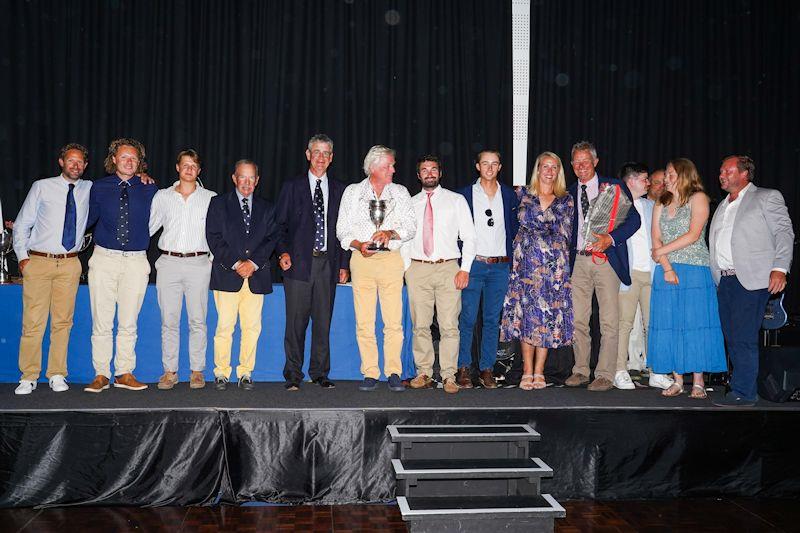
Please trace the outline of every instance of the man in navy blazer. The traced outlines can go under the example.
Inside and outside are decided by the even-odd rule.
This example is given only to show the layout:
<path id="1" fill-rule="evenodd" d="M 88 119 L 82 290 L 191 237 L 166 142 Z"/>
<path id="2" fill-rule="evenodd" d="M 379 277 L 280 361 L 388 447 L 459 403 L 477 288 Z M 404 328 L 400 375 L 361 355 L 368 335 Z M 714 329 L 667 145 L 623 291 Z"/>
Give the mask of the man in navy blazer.
<path id="1" fill-rule="evenodd" d="M 336 237 L 337 218 L 345 183 L 328 178 L 327 170 L 333 159 L 333 142 L 326 134 L 316 134 L 309 140 L 305 154 L 309 164 L 308 172 L 285 183 L 281 191 L 277 206 L 277 220 L 281 233 L 277 248 L 280 266 L 283 271 L 286 310 L 285 347 L 286 361 L 284 369 L 287 390 L 298 390 L 302 381 L 306 331 L 309 319 L 313 320 L 309 372 L 311 380 L 324 388 L 334 388 L 334 384 L 328 377 L 330 366 L 330 327 L 337 282 L 344 283 L 348 280 L 350 252 L 342 249 Z"/>
<path id="2" fill-rule="evenodd" d="M 637 209 L 630 209 L 625 220 L 619 227 L 607 234 L 595 234 L 596 241 L 590 244 L 585 242 L 581 230 L 590 203 L 604 186 L 617 185 L 633 201 L 630 191 L 620 179 L 598 176 L 595 169 L 599 161 L 595 147 L 587 141 L 581 141 L 572 146 L 572 167 L 579 181 L 568 187 L 576 206 L 573 217 L 573 230 L 570 249 L 571 281 L 573 294 L 575 364 L 571 375 L 565 382 L 566 386 L 575 387 L 589 383 L 591 346 L 590 330 L 589 326 L 592 309 L 592 295 L 597 294 L 601 335 L 601 346 L 594 379 L 587 388 L 593 391 L 606 391 L 613 388 L 618 347 L 619 309 L 618 296 L 621 282 L 627 285 L 631 284 L 626 241 L 639 229 L 641 222 Z M 607 258 L 603 260 L 593 256 L 592 252 L 604 252 Z"/>
<path id="3" fill-rule="evenodd" d="M 458 190 L 466 199 L 473 217 L 476 236 L 476 256 L 471 268 L 468 287 L 462 291 L 462 308 L 459 320 L 460 343 L 459 347 L 458 370 L 456 381 L 461 388 L 473 387 L 471 373 L 473 333 L 482 293 L 484 298 L 483 305 L 482 336 L 478 369 L 480 384 L 486 388 L 497 388 L 493 373 L 499 338 L 499 323 L 509 278 L 513 244 L 519 225 L 517 214 L 519 201 L 514 189 L 499 182 L 498 177 L 501 167 L 499 151 L 486 150 L 479 153 L 476 159 L 476 166 L 480 178 L 473 184 Z"/>
<path id="4" fill-rule="evenodd" d="M 214 197 L 210 202 L 206 223 L 206 236 L 213 259 L 210 284 L 218 314 L 218 321 L 214 339 L 215 386 L 217 390 L 225 390 L 232 371 L 230 364 L 232 335 L 238 317 L 240 321 L 241 337 L 239 361 L 236 371 L 239 386 L 246 390 L 254 389 L 251 375 L 255 365 L 256 348 L 261 329 L 263 295 L 273 292 L 269 261 L 279 236 L 279 229 L 276 223 L 274 205 L 253 194 L 259 179 L 257 164 L 250 160 L 242 159 L 236 163 L 232 179 L 236 186 L 234 191 Z"/>

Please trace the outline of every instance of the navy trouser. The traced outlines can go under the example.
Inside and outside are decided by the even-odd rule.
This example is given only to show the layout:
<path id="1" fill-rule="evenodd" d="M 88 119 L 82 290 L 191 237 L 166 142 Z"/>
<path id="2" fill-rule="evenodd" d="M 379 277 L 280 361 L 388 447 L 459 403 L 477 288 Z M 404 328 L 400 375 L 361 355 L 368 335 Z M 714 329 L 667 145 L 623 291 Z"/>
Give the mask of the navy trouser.
<path id="1" fill-rule="evenodd" d="M 717 290 L 721 325 L 732 370 L 730 384 L 733 395 L 754 402 L 757 398 L 757 383 L 759 356 L 759 332 L 769 294 L 768 289 L 750 290 L 745 289 L 735 276 L 722 276 Z"/>
<path id="2" fill-rule="evenodd" d="M 473 261 L 471 268 L 468 287 L 463 290 L 461 296 L 462 307 L 459 319 L 459 328 L 460 338 L 458 364 L 459 368 L 470 366 L 472 361 L 471 351 L 474 327 L 476 322 L 481 297 L 483 294 L 483 323 L 479 370 L 493 369 L 496 359 L 499 337 L 499 324 L 505 296 L 508 288 L 510 269 L 510 263 L 501 263 L 489 264 L 478 261 Z"/>

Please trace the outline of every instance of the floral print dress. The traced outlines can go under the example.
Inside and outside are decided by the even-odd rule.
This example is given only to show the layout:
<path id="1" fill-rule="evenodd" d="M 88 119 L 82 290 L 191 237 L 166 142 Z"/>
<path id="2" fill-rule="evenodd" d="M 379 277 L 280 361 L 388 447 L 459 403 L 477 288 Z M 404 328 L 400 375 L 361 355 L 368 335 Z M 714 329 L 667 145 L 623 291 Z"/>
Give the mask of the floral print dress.
<path id="1" fill-rule="evenodd" d="M 571 236 L 574 205 L 571 195 L 556 197 L 547 209 L 542 210 L 539 198 L 531 194 L 527 189 L 521 189 L 518 215 L 520 227 L 514 242 L 513 266 L 510 274 L 508 291 L 505 298 L 500 331 L 501 341 L 520 339 L 537 347 L 556 348 L 571 344 L 573 336 L 573 317 L 569 259 L 569 245 Z"/>

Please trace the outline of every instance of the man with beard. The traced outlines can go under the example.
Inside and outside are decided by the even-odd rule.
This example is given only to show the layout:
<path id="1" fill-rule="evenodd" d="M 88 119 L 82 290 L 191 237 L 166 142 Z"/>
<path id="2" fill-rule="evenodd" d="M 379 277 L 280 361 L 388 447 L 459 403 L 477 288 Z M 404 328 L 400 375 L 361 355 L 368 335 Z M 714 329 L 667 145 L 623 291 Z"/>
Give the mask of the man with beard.
<path id="1" fill-rule="evenodd" d="M 416 219 L 416 234 L 402 248 L 413 328 L 413 350 L 417 376 L 409 383 L 412 389 L 430 388 L 434 386 L 432 377 L 435 357 L 430 329 L 435 309 L 440 332 L 439 355 L 440 372 L 445 392 L 457 394 L 459 387 L 454 377 L 458 366 L 459 340 L 458 322 L 461 308 L 461 291 L 469 284 L 469 272 L 475 256 L 475 230 L 468 204 L 463 196 L 439 186 L 442 173 L 439 158 L 433 155 L 425 155 L 417 161 L 417 175 L 423 190 L 411 199 Z M 464 244 L 460 252 L 458 245 L 459 239 Z"/>

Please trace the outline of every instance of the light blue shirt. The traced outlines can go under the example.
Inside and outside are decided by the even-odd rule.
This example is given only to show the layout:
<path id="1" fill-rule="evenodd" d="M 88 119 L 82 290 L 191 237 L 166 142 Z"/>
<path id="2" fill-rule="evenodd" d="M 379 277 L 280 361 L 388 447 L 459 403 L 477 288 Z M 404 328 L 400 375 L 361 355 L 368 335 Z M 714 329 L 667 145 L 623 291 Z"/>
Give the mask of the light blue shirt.
<path id="1" fill-rule="evenodd" d="M 89 210 L 89 197 L 93 182 L 81 179 L 75 181 L 74 196 L 76 207 L 76 237 L 75 246 L 69 250 L 63 249 L 62 240 L 67 198 L 70 182 L 60 175 L 54 177 L 37 180 L 32 186 L 15 221 L 13 243 L 15 252 L 19 261 L 29 258 L 28 251 L 32 250 L 45 253 L 58 254 L 70 253 L 79 251 L 85 233 Z"/>
<path id="2" fill-rule="evenodd" d="M 313 201 L 317 180 L 321 180 L 320 186 L 323 194 L 323 205 L 324 203 L 323 213 L 325 224 L 325 232 L 323 245 L 320 251 L 327 251 L 328 223 L 328 204 L 329 192 L 327 174 L 324 174 L 321 178 L 317 178 L 309 169 L 308 175 L 310 190 L 311 191 L 312 205 L 313 207 Z"/>

